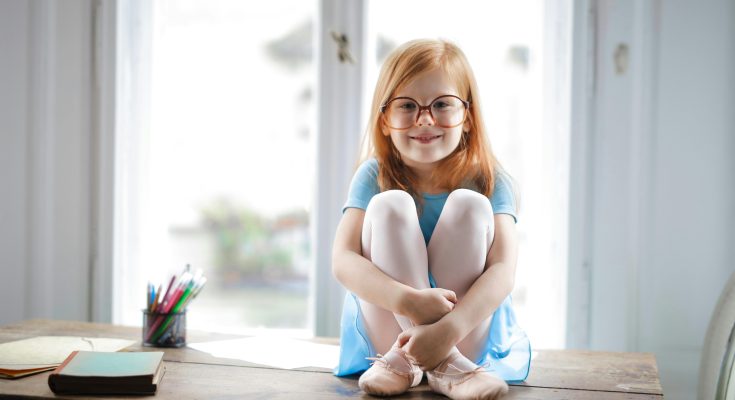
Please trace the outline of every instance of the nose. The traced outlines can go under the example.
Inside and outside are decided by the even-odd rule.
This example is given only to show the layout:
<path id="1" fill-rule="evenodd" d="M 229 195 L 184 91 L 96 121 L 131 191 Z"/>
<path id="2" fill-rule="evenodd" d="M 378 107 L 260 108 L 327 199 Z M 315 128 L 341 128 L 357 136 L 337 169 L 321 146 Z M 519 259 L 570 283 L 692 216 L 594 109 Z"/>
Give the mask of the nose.
<path id="1" fill-rule="evenodd" d="M 416 125 L 421 126 L 433 126 L 434 122 L 433 117 L 431 114 L 429 109 L 421 109 L 417 117 Z M 423 112 L 426 111 L 425 113 Z"/>

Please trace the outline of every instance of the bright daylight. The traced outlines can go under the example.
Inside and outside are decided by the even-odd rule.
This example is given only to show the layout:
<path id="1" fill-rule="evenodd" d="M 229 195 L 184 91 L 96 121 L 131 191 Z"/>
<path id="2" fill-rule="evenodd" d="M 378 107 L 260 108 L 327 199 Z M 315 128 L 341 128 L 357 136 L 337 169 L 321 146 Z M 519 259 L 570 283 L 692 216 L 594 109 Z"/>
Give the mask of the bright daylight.
<path id="1" fill-rule="evenodd" d="M 735 0 L 519 0 L 515 1 L 359 0 L 64 0 L 0 0 L 0 398 L 40 399 L 151 396 L 161 399 L 314 399 L 353 398 L 735 400 L 735 160 Z"/>

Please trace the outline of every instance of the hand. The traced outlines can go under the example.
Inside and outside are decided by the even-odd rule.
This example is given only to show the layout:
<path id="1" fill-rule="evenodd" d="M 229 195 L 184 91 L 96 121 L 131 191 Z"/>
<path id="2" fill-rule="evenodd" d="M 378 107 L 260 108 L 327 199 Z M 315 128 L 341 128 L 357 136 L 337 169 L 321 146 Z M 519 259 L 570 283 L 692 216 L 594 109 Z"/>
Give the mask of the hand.
<path id="1" fill-rule="evenodd" d="M 433 370 L 440 363 L 448 357 L 452 349 L 456 344 L 452 339 L 453 335 L 449 326 L 440 322 L 434 324 L 417 326 L 411 328 L 401 333 L 397 340 L 398 346 L 403 348 L 406 353 L 415 359 L 417 365 L 423 370 Z"/>
<path id="2" fill-rule="evenodd" d="M 433 323 L 439 320 L 453 309 L 457 301 L 456 295 L 453 291 L 441 288 L 429 288 L 412 291 L 408 294 L 404 300 L 403 315 L 409 318 L 414 325 L 424 325 Z"/>

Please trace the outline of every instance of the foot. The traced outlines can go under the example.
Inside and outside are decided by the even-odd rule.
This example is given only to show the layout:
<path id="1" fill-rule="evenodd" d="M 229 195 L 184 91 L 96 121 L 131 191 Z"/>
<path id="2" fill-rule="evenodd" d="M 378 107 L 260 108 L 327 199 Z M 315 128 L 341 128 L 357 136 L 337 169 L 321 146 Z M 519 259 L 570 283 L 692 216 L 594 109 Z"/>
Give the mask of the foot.
<path id="1" fill-rule="evenodd" d="M 394 347 L 384 356 L 380 355 L 376 358 L 370 358 L 374 361 L 371 367 L 363 373 L 358 382 L 359 387 L 368 394 L 379 396 L 388 396 L 397 395 L 405 392 L 411 387 L 417 386 L 421 381 L 423 374 L 421 370 L 413 363 L 402 349 Z"/>
<path id="2" fill-rule="evenodd" d="M 508 387 L 505 381 L 494 376 L 462 355 L 459 351 L 455 351 L 432 371 L 427 372 L 428 383 L 433 391 L 443 394 L 453 400 L 491 400 L 498 399 L 508 392 Z"/>

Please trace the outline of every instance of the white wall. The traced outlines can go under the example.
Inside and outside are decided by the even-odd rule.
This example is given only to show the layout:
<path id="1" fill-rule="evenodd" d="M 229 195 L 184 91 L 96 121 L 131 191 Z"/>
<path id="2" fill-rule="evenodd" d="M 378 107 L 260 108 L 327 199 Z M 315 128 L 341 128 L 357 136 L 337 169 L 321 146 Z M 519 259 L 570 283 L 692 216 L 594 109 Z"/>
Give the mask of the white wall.
<path id="1" fill-rule="evenodd" d="M 27 115 L 29 92 L 27 68 L 29 34 L 28 29 L 29 7 L 27 3 L 0 1 L 0 190 L 2 194 L 0 198 L 0 323 L 20 319 L 27 313 L 24 298 L 25 275 L 27 263 L 27 222 L 28 179 L 27 154 L 28 141 L 26 133 L 28 129 Z"/>
<path id="2" fill-rule="evenodd" d="M 91 202 L 90 192 L 91 126 L 90 96 L 91 90 L 91 2 L 82 0 L 67 1 L 60 5 L 56 1 L 0 1 L 0 171 L 2 194 L 0 198 L 0 324 L 35 317 L 84 320 L 89 318 L 89 298 Z"/>
<path id="3" fill-rule="evenodd" d="M 588 346 L 594 349 L 655 352 L 665 396 L 672 399 L 695 399 L 701 349 L 713 307 L 725 282 L 735 269 L 735 163 L 732 154 L 735 149 L 735 2 L 728 0 L 689 1 L 681 0 L 595 2 L 597 17 L 593 118 L 591 125 L 589 215 L 590 246 L 587 257 L 590 267 Z M 614 52 L 621 42 L 630 47 L 628 68 L 623 74 L 615 71 Z"/>
<path id="4" fill-rule="evenodd" d="M 650 247 L 646 255 L 651 268 L 642 275 L 639 347 L 656 353 L 660 364 L 663 385 L 668 398 L 693 399 L 701 350 L 709 319 L 720 292 L 735 267 L 735 133 L 735 2 L 730 0 L 686 1 L 680 0 L 661 1 L 661 22 L 656 89 L 655 151 L 652 169 L 653 183 L 650 202 Z"/>

